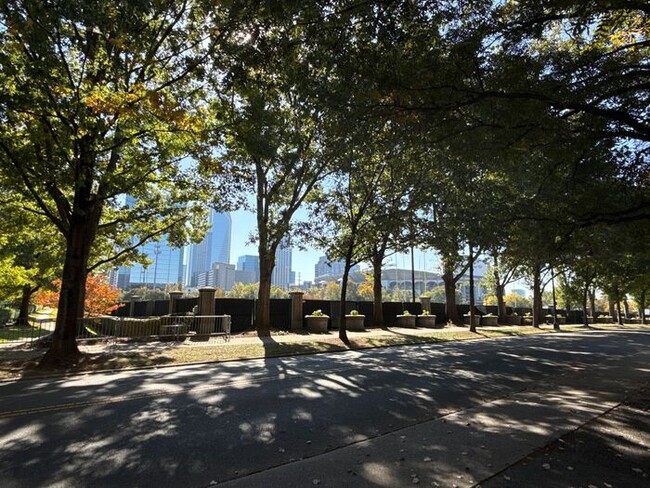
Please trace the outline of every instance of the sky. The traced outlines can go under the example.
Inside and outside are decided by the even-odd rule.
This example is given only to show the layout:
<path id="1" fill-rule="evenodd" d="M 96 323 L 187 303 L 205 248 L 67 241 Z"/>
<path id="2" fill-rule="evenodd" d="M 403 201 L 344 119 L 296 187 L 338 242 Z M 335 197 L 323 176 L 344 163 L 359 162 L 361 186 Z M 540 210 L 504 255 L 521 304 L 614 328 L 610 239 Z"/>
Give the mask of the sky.
<path id="1" fill-rule="evenodd" d="M 244 210 L 231 211 L 232 224 L 231 247 L 231 264 L 237 264 L 238 257 L 244 255 L 257 255 L 257 245 L 249 242 L 250 236 L 254 233 L 256 225 L 255 213 Z M 296 277 L 299 285 L 306 281 L 314 281 L 314 268 L 320 256 L 326 254 L 321 250 L 310 248 L 304 251 L 296 249 L 292 249 L 292 270 L 296 272 Z M 426 250 L 414 249 L 415 271 L 426 271 L 438 273 L 442 272 L 437 254 L 432 250 Z M 410 253 L 398 253 L 386 259 L 385 268 L 391 268 L 410 269 L 411 263 Z M 506 291 L 510 292 L 514 289 L 524 289 L 528 295 L 530 291 L 528 286 L 522 279 L 506 286 Z M 362 269 L 368 268 L 368 264 L 361 264 Z"/>
<path id="2" fill-rule="evenodd" d="M 238 210 L 231 213 L 232 223 L 231 248 L 231 263 L 236 265 L 238 257 L 246 254 L 257 255 L 257 246 L 248 242 L 256 226 L 255 216 L 253 212 Z M 314 280 L 314 267 L 320 256 L 326 254 L 321 250 L 310 248 L 304 251 L 293 248 L 292 253 L 292 266 L 300 283 Z M 422 270 L 440 272 L 438 261 L 433 251 L 424 251 L 415 249 L 415 270 Z M 386 268 L 396 267 L 410 270 L 411 265 L 410 254 L 397 254 L 386 259 Z M 362 268 L 367 267 L 362 264 Z"/>

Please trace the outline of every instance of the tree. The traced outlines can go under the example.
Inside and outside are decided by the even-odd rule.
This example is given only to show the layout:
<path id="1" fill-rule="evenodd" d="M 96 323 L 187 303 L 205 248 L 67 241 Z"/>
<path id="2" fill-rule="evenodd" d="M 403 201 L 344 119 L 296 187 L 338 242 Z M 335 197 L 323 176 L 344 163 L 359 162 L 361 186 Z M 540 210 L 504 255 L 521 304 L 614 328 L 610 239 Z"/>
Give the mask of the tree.
<path id="1" fill-rule="evenodd" d="M 86 280 L 84 307 L 84 314 L 87 316 L 93 316 L 109 314 L 125 304 L 119 302 L 121 291 L 111 286 L 104 275 L 95 275 L 89 274 Z M 44 289 L 37 292 L 35 302 L 40 305 L 55 308 L 59 302 L 59 297 L 62 287 L 61 280 L 57 279 L 52 283 L 54 291 Z"/>
<path id="2" fill-rule="evenodd" d="M 245 41 L 233 46 L 227 59 L 231 75 L 225 80 L 215 80 L 216 89 L 222 93 L 220 103 L 215 105 L 214 110 L 226 114 L 228 124 L 222 137 L 215 142 L 221 151 L 220 166 L 229 171 L 221 180 L 244 205 L 251 206 L 246 201 L 248 191 L 252 188 L 255 196 L 253 206 L 257 222 L 256 240 L 258 248 L 260 276 L 256 316 L 256 327 L 259 333 L 267 335 L 270 329 L 271 276 L 274 268 L 276 251 L 282 243 L 289 244 L 295 214 L 328 171 L 327 161 L 321 157 L 322 145 L 320 141 L 324 109 L 317 103 L 312 88 L 323 80 L 308 63 L 300 61 L 310 55 L 303 42 L 307 43 L 305 27 L 298 23 L 300 11 L 283 11 L 257 19 L 263 24 Z"/>
<path id="3" fill-rule="evenodd" d="M 492 263 L 488 268 L 482 284 L 486 287 L 494 298 L 494 302 L 488 304 L 493 305 L 497 305 L 498 309 L 499 323 L 505 323 L 507 314 L 506 307 L 505 290 L 507 285 L 515 281 L 519 278 L 519 271 L 517 266 L 513 264 L 504 265 L 503 260 L 500 256 L 500 252 L 495 249 L 492 253 Z M 487 304 L 484 299 L 484 305 L 489 305 Z"/>
<path id="4" fill-rule="evenodd" d="M 349 272 L 352 266 L 369 257 L 365 243 L 368 237 L 367 233 L 377 219 L 381 219 L 384 211 L 383 196 L 377 189 L 387 170 L 388 163 L 374 159 L 373 154 L 365 154 L 357 148 L 349 150 L 348 154 L 341 158 L 340 170 L 333 181 L 328 185 L 330 190 L 324 194 L 324 198 L 316 203 L 316 212 L 321 216 L 322 224 L 313 239 L 325 249 L 330 259 L 344 259 L 344 270 L 341 282 L 340 309 L 344 311 L 347 298 Z M 339 337 L 343 342 L 348 343 L 345 314 L 342 313 L 339 328 Z"/>
<path id="5" fill-rule="evenodd" d="M 0 166 L 5 183 L 33 204 L 35 210 L 54 225 L 65 242 L 60 299 L 52 344 L 42 363 L 55 364 L 75 361 L 79 354 L 75 339 L 76 319 L 83 315 L 86 274 L 116 259 L 124 258 L 145 241 L 166 234 L 169 240 L 180 245 L 203 216 L 208 193 L 205 182 L 197 173 L 196 166 L 182 161 L 188 154 L 205 163 L 210 159 L 210 152 L 202 143 L 207 117 L 203 114 L 207 92 L 197 81 L 209 66 L 207 53 L 215 51 L 236 25 L 235 9 L 211 6 L 209 16 L 200 2 L 140 3 L 121 1 L 91 5 L 73 0 L 52 4 L 13 0 L 4 3 L 0 12 L 1 72 L 0 111 L 3 120 L 0 132 Z M 113 256 L 90 262 L 94 247 L 100 235 L 112 236 Z"/>
<path id="6" fill-rule="evenodd" d="M 235 283 L 227 294 L 228 298 L 240 298 L 255 299 L 257 295 L 259 283 L 245 284 L 238 282 Z"/>
<path id="7" fill-rule="evenodd" d="M 62 241 L 49 221 L 40 215 L 14 192 L 5 188 L 4 195 L 0 203 L 3 218 L 0 222 L 0 256 L 4 256 L 4 260 L 6 268 L 3 274 L 7 281 L 5 285 L 0 285 L 0 288 L 13 295 L 19 294 L 20 307 L 17 320 L 27 320 L 32 294 L 42 287 L 50 284 L 60 271 L 63 258 L 62 253 Z"/>

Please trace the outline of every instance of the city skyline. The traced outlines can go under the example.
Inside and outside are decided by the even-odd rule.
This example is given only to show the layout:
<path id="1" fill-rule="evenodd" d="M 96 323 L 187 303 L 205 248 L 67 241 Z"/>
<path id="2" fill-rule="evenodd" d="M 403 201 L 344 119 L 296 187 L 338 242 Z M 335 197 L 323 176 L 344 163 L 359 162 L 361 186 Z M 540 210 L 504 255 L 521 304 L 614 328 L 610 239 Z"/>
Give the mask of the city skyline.
<path id="1" fill-rule="evenodd" d="M 198 287 L 198 274 L 212 272 L 214 263 L 228 264 L 234 269 L 241 270 L 242 258 L 257 257 L 257 245 L 251 242 L 250 238 L 255 229 L 256 219 L 252 212 L 240 210 L 229 213 L 219 213 L 212 210 L 209 219 L 214 225 L 200 243 L 187 245 L 180 249 L 167 246 L 164 238 L 159 242 L 147 243 L 142 249 L 153 262 L 146 268 L 139 264 L 128 267 L 121 267 L 116 275 L 112 277 L 111 282 L 120 288 L 135 284 L 153 285 L 180 284 L 184 287 Z M 293 284 L 300 286 L 306 282 L 315 282 L 316 276 L 315 269 L 319 262 L 327 261 L 323 250 L 307 247 L 303 249 L 292 248 L 289 254 L 279 251 L 273 278 L 273 283 L 285 288 Z M 440 262 L 436 253 L 431 250 L 414 249 L 414 257 L 415 273 L 441 273 Z M 411 253 L 394 253 L 385 260 L 384 269 L 398 268 L 403 269 L 411 269 Z M 486 264 L 477 260 L 477 275 L 483 274 Z M 526 287 L 521 283 L 514 283 L 507 288 Z M 259 280 L 259 268 L 254 277 Z M 361 266 L 362 271 L 368 268 L 366 264 Z"/>

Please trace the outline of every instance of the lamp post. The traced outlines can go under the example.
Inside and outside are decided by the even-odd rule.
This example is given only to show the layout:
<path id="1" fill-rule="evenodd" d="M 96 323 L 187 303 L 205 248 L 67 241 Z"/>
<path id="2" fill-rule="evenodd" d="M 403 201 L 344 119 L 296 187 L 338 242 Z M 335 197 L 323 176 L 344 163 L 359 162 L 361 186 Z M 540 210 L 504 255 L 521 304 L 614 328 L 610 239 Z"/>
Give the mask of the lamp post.
<path id="1" fill-rule="evenodd" d="M 415 303 L 416 301 L 415 278 L 415 272 L 414 251 L 414 247 L 411 243 L 411 272 L 412 294 L 412 302 Z"/>
<path id="2" fill-rule="evenodd" d="M 553 267 L 551 267 L 551 280 L 552 288 L 553 310 L 553 328 L 556 332 L 560 330 L 558 321 L 557 320 L 557 309 L 556 294 L 554 280 L 554 276 L 555 278 Z"/>
<path id="3" fill-rule="evenodd" d="M 155 289 L 157 285 L 157 275 L 158 259 L 159 255 L 161 252 L 159 243 L 156 243 L 154 247 L 155 260 L 154 265 L 153 289 Z"/>

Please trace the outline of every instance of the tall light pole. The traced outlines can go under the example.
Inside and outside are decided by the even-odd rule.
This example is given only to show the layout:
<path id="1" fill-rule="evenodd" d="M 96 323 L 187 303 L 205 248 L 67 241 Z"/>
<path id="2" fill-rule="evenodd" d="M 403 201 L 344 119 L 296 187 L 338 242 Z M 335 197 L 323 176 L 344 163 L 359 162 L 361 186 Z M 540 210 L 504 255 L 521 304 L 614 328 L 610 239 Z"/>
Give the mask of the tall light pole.
<path id="1" fill-rule="evenodd" d="M 154 266 L 154 272 L 153 287 L 151 288 L 155 289 L 157 285 L 157 274 L 158 260 L 159 254 L 161 253 L 160 246 L 160 245 L 157 241 L 154 246 L 155 261 Z"/>
<path id="2" fill-rule="evenodd" d="M 411 246 L 411 271 L 412 293 L 412 302 L 415 303 L 416 301 L 415 280 L 415 271 L 414 266 L 415 268 L 414 255 L 414 247 L 412 243 Z"/>
<path id="3" fill-rule="evenodd" d="M 554 280 L 555 275 L 554 272 L 552 265 L 551 267 L 551 280 L 552 288 L 553 310 L 553 327 L 555 331 L 559 331 L 560 329 L 559 324 L 557 318 L 557 309 L 556 294 Z"/>

